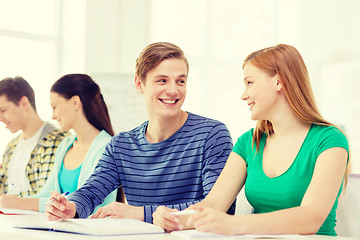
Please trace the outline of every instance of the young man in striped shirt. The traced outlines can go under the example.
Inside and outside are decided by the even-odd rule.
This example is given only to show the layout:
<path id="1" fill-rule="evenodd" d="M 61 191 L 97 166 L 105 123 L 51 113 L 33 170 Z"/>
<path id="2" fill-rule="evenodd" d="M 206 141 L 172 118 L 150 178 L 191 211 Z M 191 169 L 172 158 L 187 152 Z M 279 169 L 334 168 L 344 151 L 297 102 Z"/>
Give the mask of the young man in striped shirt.
<path id="1" fill-rule="evenodd" d="M 131 131 L 121 133 L 115 136 L 107 146 L 104 153 L 93 174 L 84 186 L 72 194 L 66 199 L 59 194 L 54 192 L 52 196 L 58 200 L 52 202 L 47 208 L 46 214 L 50 220 L 75 217 L 86 218 L 93 210 L 110 193 L 119 186 L 123 187 L 128 204 L 115 202 L 99 209 L 92 217 L 99 217 L 132 218 L 148 222 L 153 222 L 152 215 L 159 205 L 164 205 L 162 213 L 164 217 L 169 216 L 171 211 L 182 210 L 193 204 L 202 200 L 209 192 L 223 168 L 232 148 L 232 141 L 228 130 L 223 123 L 181 110 L 186 94 L 186 89 L 189 66 L 182 50 L 174 44 L 163 42 L 148 45 L 142 52 L 137 60 L 135 81 L 136 89 L 145 99 L 149 120 Z M 229 208 L 229 213 L 235 213 L 235 204 Z"/>

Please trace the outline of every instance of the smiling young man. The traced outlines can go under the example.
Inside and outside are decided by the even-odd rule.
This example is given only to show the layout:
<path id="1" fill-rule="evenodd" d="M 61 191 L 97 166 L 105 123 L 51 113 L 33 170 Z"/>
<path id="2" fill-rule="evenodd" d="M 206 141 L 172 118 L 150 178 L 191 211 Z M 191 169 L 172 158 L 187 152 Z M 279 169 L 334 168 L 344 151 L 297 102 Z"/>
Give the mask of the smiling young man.
<path id="1" fill-rule="evenodd" d="M 43 121 L 39 116 L 36 111 L 35 99 L 33 90 L 26 80 L 18 76 L 14 78 L 6 78 L 0 81 L 0 119 L 12 133 L 22 131 L 18 136 L 11 140 L 5 149 L 0 170 L 0 193 L 5 193 L 23 196 L 31 195 L 37 193 L 45 183 L 49 175 L 53 165 L 54 159 L 54 154 L 59 144 L 66 134 L 58 130 L 49 123 Z"/>
<path id="2" fill-rule="evenodd" d="M 163 214 L 168 214 L 175 209 L 182 210 L 193 204 L 202 200 L 209 192 L 223 168 L 232 148 L 232 142 L 229 132 L 224 123 L 180 110 L 185 99 L 189 66 L 182 50 L 174 44 L 163 42 L 151 44 L 145 48 L 137 59 L 136 66 L 135 86 L 138 92 L 143 95 L 147 108 L 149 120 L 129 132 L 123 132 L 114 137 L 107 146 L 103 155 L 96 168 L 94 173 L 83 187 L 69 195 L 67 199 L 54 192 L 52 196 L 57 200 L 47 206 L 47 215 L 50 220 L 78 216 L 85 219 L 105 197 L 119 186 L 123 187 L 128 204 L 115 202 L 99 209 L 92 217 L 133 218 L 148 222 L 153 222 L 152 213 L 160 206 L 167 211 Z M 234 203 L 228 212 L 233 214 L 235 209 Z"/>

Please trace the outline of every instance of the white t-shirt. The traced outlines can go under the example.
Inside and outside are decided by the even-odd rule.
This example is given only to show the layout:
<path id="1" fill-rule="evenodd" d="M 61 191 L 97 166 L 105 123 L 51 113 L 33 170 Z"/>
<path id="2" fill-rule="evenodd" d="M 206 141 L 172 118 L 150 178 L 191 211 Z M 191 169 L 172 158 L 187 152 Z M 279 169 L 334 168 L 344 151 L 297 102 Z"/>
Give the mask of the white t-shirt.
<path id="1" fill-rule="evenodd" d="M 8 174 L 8 190 L 7 194 L 18 194 L 29 189 L 29 181 L 26 175 L 26 167 L 30 159 L 31 154 L 38 142 L 42 131 L 45 125 L 44 123 L 37 132 L 31 137 L 25 140 L 21 138 L 18 143 L 11 158 L 9 165 Z"/>

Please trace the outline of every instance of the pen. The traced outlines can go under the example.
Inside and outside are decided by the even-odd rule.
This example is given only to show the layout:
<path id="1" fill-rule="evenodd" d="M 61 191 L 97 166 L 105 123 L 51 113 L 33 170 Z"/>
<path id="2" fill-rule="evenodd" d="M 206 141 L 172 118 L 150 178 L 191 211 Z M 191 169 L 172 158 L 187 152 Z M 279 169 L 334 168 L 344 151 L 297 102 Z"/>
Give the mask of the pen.
<path id="1" fill-rule="evenodd" d="M 44 203 L 44 205 L 46 205 L 54 201 L 55 199 L 56 198 L 52 198 L 52 199 Z M 66 192 L 62 194 L 61 195 L 61 196 L 66 197 L 69 193 L 70 192 Z"/>
<path id="2" fill-rule="evenodd" d="M 186 210 L 174 212 L 171 212 L 171 214 L 176 216 L 185 215 L 189 215 L 194 214 L 198 212 L 198 210 L 190 209 Z"/>

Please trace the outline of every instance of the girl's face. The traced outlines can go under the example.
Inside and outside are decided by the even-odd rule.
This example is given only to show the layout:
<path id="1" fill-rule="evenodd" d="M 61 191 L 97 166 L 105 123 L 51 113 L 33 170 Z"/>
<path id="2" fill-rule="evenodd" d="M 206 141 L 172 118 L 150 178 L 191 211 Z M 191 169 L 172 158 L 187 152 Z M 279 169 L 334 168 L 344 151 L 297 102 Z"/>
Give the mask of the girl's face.
<path id="1" fill-rule="evenodd" d="M 184 60 L 178 59 L 166 59 L 160 63 L 157 67 L 149 71 L 146 75 L 146 79 L 145 83 L 138 78 L 136 78 L 136 86 L 138 91 L 143 94 L 146 102 L 149 117 L 169 117 L 180 116 L 181 112 L 181 107 L 185 99 L 186 95 L 187 73 L 187 68 Z"/>
<path id="2" fill-rule="evenodd" d="M 63 97 L 57 93 L 51 91 L 50 96 L 50 101 L 52 109 L 52 119 L 57 120 L 61 129 L 61 130 L 66 131 L 70 130 L 73 126 L 73 124 L 76 118 L 76 108 L 75 108 L 73 99 L 67 99 Z"/>
<path id="3" fill-rule="evenodd" d="M 252 120 L 268 120 L 274 112 L 277 101 L 278 101 L 280 81 L 278 79 L 278 75 L 271 77 L 265 72 L 260 69 L 249 63 L 245 65 L 244 72 L 244 79 L 245 89 L 242 95 L 242 100 L 246 101 L 250 108 Z"/>

